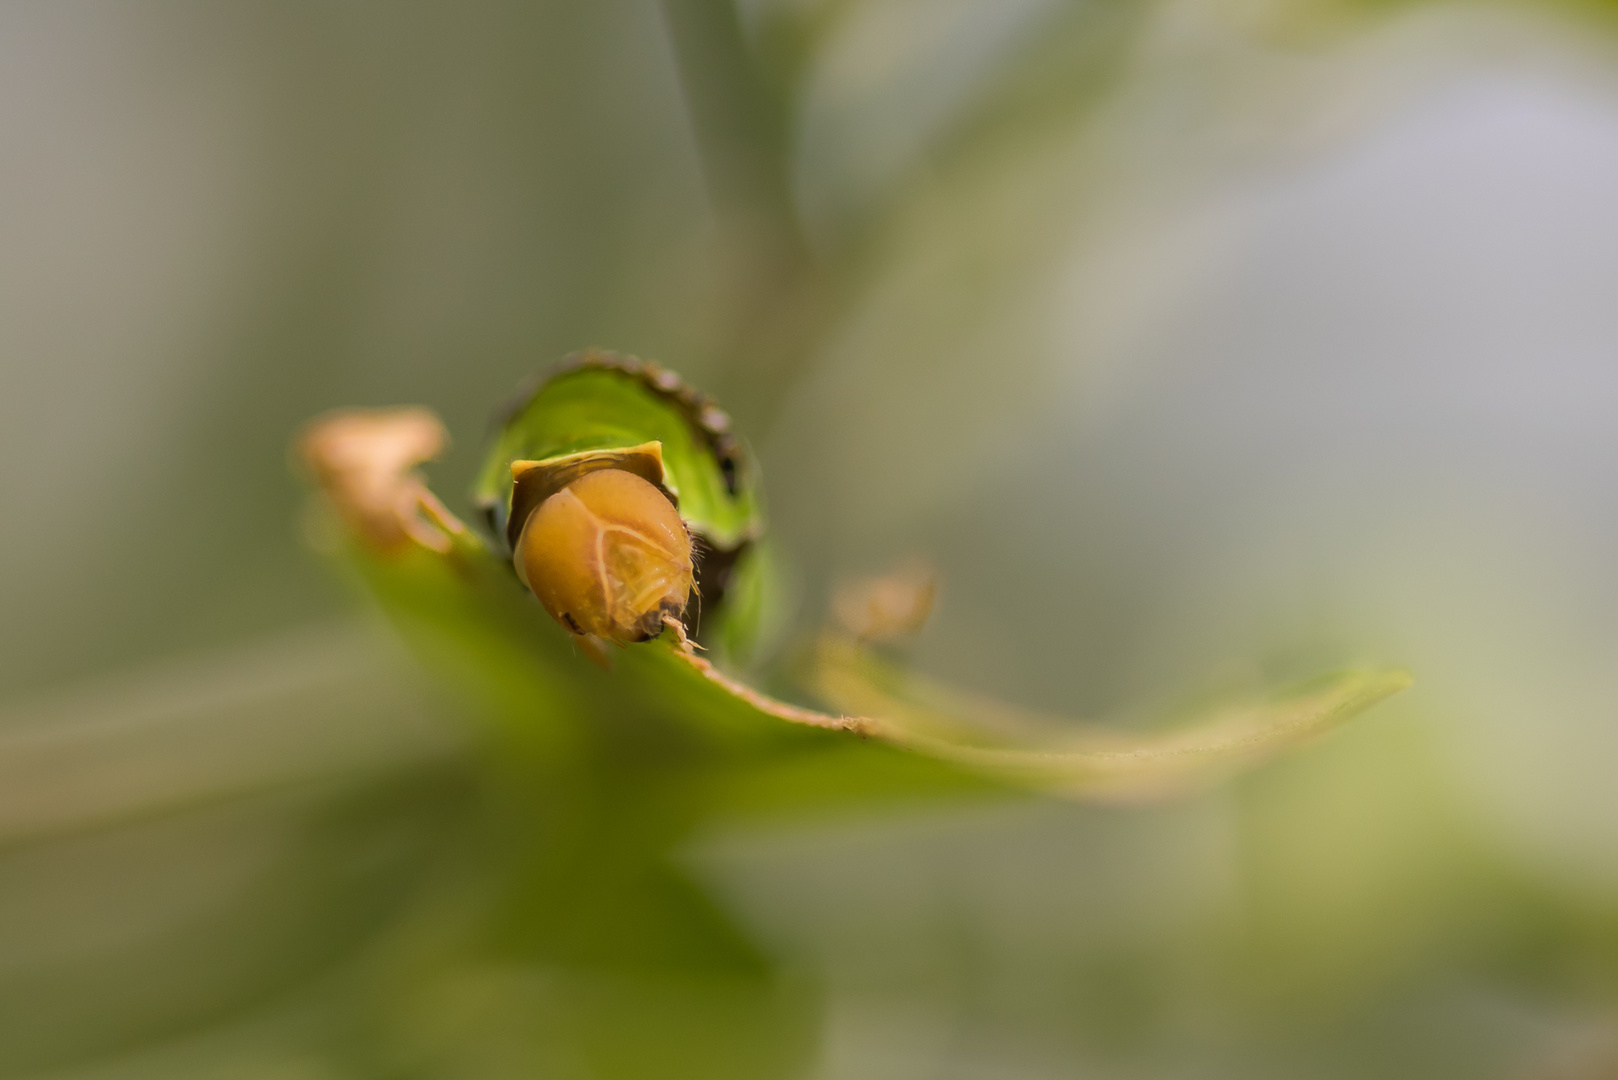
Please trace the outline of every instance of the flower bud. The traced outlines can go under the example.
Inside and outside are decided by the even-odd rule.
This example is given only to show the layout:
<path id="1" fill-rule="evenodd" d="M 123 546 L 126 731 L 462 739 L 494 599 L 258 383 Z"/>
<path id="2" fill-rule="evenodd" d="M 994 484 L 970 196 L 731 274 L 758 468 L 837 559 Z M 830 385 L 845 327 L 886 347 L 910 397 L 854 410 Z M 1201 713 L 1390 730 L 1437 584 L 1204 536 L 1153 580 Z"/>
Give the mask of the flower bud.
<path id="1" fill-rule="evenodd" d="M 513 557 L 518 573 L 551 615 L 572 633 L 625 643 L 647 640 L 661 633 L 664 617 L 682 615 L 693 585 L 692 544 L 682 518 L 663 492 L 643 478 L 623 470 L 608 468 L 587 473 L 547 499 L 527 518 Z"/>

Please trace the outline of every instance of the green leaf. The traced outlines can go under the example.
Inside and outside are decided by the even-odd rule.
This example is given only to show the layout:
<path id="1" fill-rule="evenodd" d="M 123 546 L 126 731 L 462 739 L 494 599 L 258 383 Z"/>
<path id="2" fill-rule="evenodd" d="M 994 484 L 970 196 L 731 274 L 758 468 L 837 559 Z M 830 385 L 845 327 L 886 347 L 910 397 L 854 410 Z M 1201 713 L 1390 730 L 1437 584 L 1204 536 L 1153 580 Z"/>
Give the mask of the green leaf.
<path id="1" fill-rule="evenodd" d="M 1054 720 L 920 679 L 884 661 L 848 634 L 824 633 L 811 665 L 806 688 L 837 711 L 825 712 L 783 700 L 724 672 L 703 656 L 676 619 L 655 640 L 608 651 L 609 663 L 597 667 L 579 655 L 579 641 L 550 620 L 514 575 L 504 556 L 442 509 L 410 469 L 437 445 L 418 411 L 405 411 L 392 431 L 385 415 L 332 420 L 306 438 L 305 448 L 347 528 L 344 541 L 356 566 L 390 615 L 441 669 L 455 673 L 541 769 L 586 762 L 643 776 L 648 753 L 661 762 L 655 783 L 706 813 L 822 808 L 870 798 L 891 781 L 895 792 L 960 793 L 1004 786 L 1102 802 L 1158 798 L 1204 787 L 1331 729 L 1411 683 L 1404 671 L 1345 671 L 1257 701 L 1228 704 L 1185 719 L 1172 730 L 1143 734 Z M 478 486 L 479 499 L 509 509 L 511 461 L 637 448 L 656 441 L 690 528 L 750 540 L 761 530 L 752 475 L 715 406 L 658 366 L 594 351 L 578 358 L 519 404 L 501 435 Z M 767 775 L 791 795 L 774 800 L 758 781 Z"/>
<path id="2" fill-rule="evenodd" d="M 1171 796 L 1202 788 L 1325 733 L 1411 684 L 1410 673 L 1396 669 L 1348 671 L 1330 674 L 1256 701 L 1231 702 L 1182 719 L 1172 730 L 1138 733 L 1040 716 L 903 672 L 842 635 L 827 635 L 817 653 L 812 679 L 823 697 L 845 709 L 868 715 L 871 735 L 1007 783 L 1066 797 L 1099 801 L 1133 801 Z"/>
<path id="3" fill-rule="evenodd" d="M 503 535 L 510 507 L 513 460 L 543 461 L 584 451 L 621 450 L 656 441 L 661 443 L 663 463 L 686 524 L 716 548 L 733 549 L 762 532 L 755 476 L 739 444 L 729 432 L 729 419 L 717 406 L 662 367 L 600 350 L 588 350 L 575 356 L 516 405 L 492 448 L 473 490 L 476 503 L 492 513 L 492 522 Z"/>

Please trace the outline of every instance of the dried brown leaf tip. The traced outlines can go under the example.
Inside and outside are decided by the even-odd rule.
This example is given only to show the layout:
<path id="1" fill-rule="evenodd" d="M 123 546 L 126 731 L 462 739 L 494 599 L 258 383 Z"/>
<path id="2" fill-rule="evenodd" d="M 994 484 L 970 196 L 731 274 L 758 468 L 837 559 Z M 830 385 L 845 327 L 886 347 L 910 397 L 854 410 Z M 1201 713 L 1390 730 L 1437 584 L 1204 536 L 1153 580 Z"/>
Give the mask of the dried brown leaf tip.
<path id="1" fill-rule="evenodd" d="M 443 425 L 431 411 L 417 407 L 370 410 L 342 410 L 312 420 L 297 441 L 297 454 L 312 473 L 346 527 L 364 542 L 380 550 L 395 550 L 412 541 L 437 552 L 448 552 L 454 535 L 466 529 L 429 491 L 416 467 L 439 456 L 449 441 Z"/>
<path id="2" fill-rule="evenodd" d="M 833 596 L 832 613 L 842 628 L 859 640 L 874 642 L 888 641 L 912 635 L 920 631 L 930 616 L 937 593 L 936 574 L 930 565 L 920 559 L 911 559 L 880 576 L 851 580 L 840 585 Z"/>

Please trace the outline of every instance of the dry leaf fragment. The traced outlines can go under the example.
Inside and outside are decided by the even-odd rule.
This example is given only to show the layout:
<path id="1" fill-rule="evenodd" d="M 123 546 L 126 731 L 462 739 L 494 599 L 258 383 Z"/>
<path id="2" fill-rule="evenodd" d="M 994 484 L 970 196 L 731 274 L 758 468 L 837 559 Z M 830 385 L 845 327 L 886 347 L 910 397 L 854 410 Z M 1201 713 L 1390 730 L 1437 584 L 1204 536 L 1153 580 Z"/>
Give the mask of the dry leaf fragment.
<path id="1" fill-rule="evenodd" d="M 920 631 L 931 613 L 937 592 L 936 576 L 930 565 L 920 560 L 910 560 L 879 576 L 849 581 L 839 586 L 832 600 L 832 611 L 838 621 L 848 632 L 861 641 L 880 642 L 913 635 Z"/>
<path id="2" fill-rule="evenodd" d="M 297 442 L 297 451 L 345 524 L 366 542 L 379 550 L 394 550 L 412 540 L 436 552 L 449 551 L 452 536 L 466 529 L 428 489 L 416 467 L 439 456 L 449 441 L 443 425 L 433 413 L 419 406 L 373 410 L 351 409 L 328 414 L 310 422 Z"/>

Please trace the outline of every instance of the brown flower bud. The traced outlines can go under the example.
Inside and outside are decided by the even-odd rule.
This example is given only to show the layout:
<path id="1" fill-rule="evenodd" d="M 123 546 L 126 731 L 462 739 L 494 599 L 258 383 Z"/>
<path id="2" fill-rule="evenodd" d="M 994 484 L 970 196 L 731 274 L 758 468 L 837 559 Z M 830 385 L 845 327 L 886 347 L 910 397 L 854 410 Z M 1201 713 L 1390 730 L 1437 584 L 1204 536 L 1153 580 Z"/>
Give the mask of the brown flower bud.
<path id="1" fill-rule="evenodd" d="M 661 633 L 664 617 L 682 615 L 693 585 L 692 543 L 678 511 L 657 487 L 629 471 L 607 468 L 588 473 L 545 500 L 529 517 L 517 542 L 514 561 L 519 574 L 553 618 L 577 636 L 591 635 L 622 643 L 644 641 Z"/>

